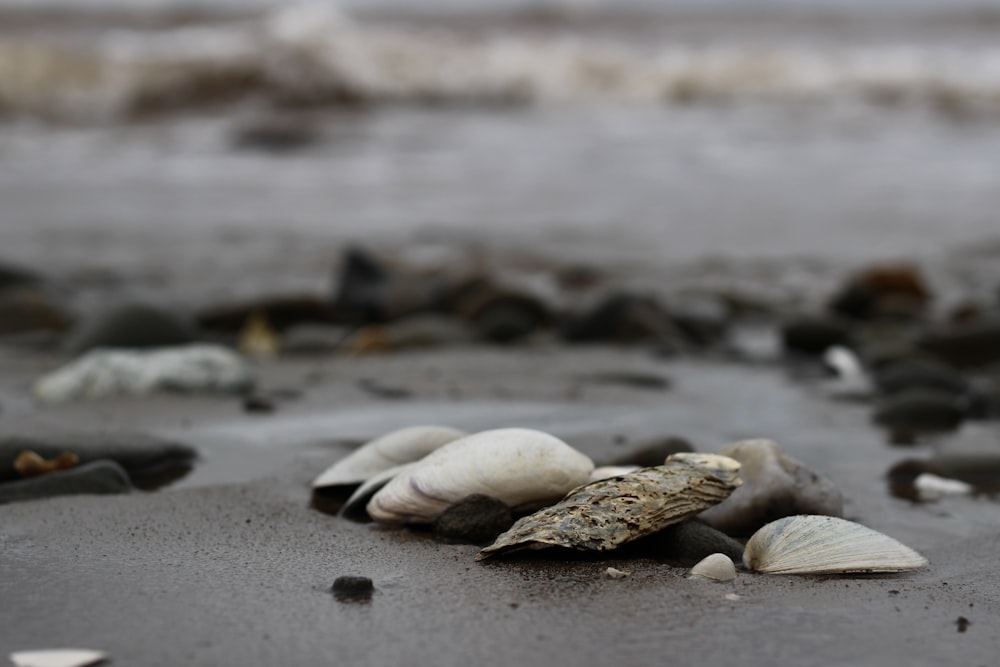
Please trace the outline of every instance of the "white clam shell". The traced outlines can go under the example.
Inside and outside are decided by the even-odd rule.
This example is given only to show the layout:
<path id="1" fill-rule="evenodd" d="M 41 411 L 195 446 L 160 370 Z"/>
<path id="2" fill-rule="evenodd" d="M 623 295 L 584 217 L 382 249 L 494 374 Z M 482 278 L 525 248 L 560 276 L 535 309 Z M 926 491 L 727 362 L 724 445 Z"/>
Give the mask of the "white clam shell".
<path id="1" fill-rule="evenodd" d="M 107 659 L 109 654 L 101 651 L 82 649 L 51 649 L 47 650 L 36 650 L 15 652 L 10 654 L 10 659 L 16 667 L 85 667 L 99 663 Z"/>
<path id="2" fill-rule="evenodd" d="M 757 572 L 791 574 L 815 574 L 899 572 L 917 569 L 927 564 L 926 558 L 894 539 L 862 525 L 835 517 L 814 515 L 800 515 L 780 519 L 762 527 L 748 540 L 743 558 L 746 567 Z"/>
<path id="3" fill-rule="evenodd" d="M 348 517 L 354 517 L 363 516 L 366 512 L 366 505 L 376 493 L 397 475 L 413 469 L 420 461 L 413 462 L 390 468 L 375 474 L 359 486 L 346 501 L 341 510 L 341 514 Z"/>
<path id="4" fill-rule="evenodd" d="M 727 555 L 720 553 L 714 553 L 705 558 L 692 567 L 690 574 L 693 577 L 698 577 L 714 581 L 723 582 L 730 581 L 735 578 L 736 574 L 735 564 Z"/>
<path id="5" fill-rule="evenodd" d="M 356 485 L 365 481 L 377 473 L 418 460 L 447 443 L 463 437 L 466 433 L 450 427 L 435 425 L 421 425 L 404 428 L 388 433 L 365 444 L 324 471 L 312 484 L 313 488 Z"/>
<path id="6" fill-rule="evenodd" d="M 480 493 L 494 497 L 514 508 L 557 500 L 574 488 L 585 483 L 594 465 L 589 458 L 553 436 L 539 431 L 519 428 L 511 428 L 480 432 L 451 442 L 423 458 L 411 469 L 395 477 L 373 497 L 367 506 L 368 514 L 377 521 L 396 523 L 429 523 L 450 505 L 471 494 Z"/>

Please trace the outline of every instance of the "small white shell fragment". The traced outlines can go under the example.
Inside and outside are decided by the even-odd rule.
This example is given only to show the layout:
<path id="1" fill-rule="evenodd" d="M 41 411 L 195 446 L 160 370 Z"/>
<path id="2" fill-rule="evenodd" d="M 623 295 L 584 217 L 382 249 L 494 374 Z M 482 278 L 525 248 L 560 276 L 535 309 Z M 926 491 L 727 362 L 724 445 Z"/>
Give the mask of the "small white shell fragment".
<path id="1" fill-rule="evenodd" d="M 388 433 L 368 442 L 334 464 L 316 478 L 312 485 L 315 488 L 361 484 L 377 473 L 418 460 L 447 443 L 465 436 L 465 432 L 447 426 L 431 425 L 418 425 L 404 428 Z"/>
<path id="2" fill-rule="evenodd" d="M 491 496 L 514 508 L 538 505 L 558 500 L 575 487 L 585 483 L 594 466 L 589 458 L 552 435 L 531 429 L 509 428 L 480 432 L 448 443 L 424 457 L 411 469 L 396 476 L 373 496 L 367 507 L 368 514 L 376 521 L 392 523 L 430 523 L 450 505 L 472 494 L 479 493 Z"/>
<path id="3" fill-rule="evenodd" d="M 727 555 L 720 553 L 715 553 L 708 556 L 692 567 L 690 574 L 691 578 L 701 578 L 719 582 L 724 582 L 733 580 L 736 575 L 735 566 L 733 562 Z"/>
<path id="4" fill-rule="evenodd" d="M 751 537 L 746 546 L 743 559 L 747 568 L 757 572 L 788 574 L 817 574 L 899 572 L 917 569 L 928 564 L 923 556 L 892 538 L 859 524 L 835 517 L 814 515 L 800 515 L 780 519 L 764 526 Z"/>
<path id="5" fill-rule="evenodd" d="M 723 598 L 729 601 L 739 601 L 743 599 L 743 596 L 733 593 L 727 593 Z"/>
<path id="6" fill-rule="evenodd" d="M 589 476 L 588 483 L 623 475 L 639 470 L 640 466 L 630 465 L 624 465 L 622 466 L 602 466 L 594 469 Z"/>
<path id="7" fill-rule="evenodd" d="M 82 649 L 52 649 L 48 650 L 36 650 L 15 652 L 10 654 L 10 658 L 16 667 L 86 667 L 100 663 L 108 658 L 108 654 L 101 651 Z"/>
<path id="8" fill-rule="evenodd" d="M 253 384 L 253 374 L 249 365 L 240 355 L 225 347 L 217 345 L 196 344 L 145 351 L 110 349 L 95 350 L 44 376 L 35 383 L 33 391 L 38 400 L 47 403 L 57 403 L 79 399 L 93 399 L 119 395 L 144 395 L 159 391 L 196 392 L 236 392 L 245 390 Z"/>
<path id="9" fill-rule="evenodd" d="M 613 567 L 608 567 L 604 573 L 607 578 L 614 579 L 621 579 L 629 577 L 632 573 L 630 572 L 619 570 Z"/>
<path id="10" fill-rule="evenodd" d="M 975 490 L 973 486 L 963 481 L 943 477 L 929 473 L 922 473 L 914 479 L 913 485 L 921 501 L 931 501 L 938 500 L 946 496 L 963 495 L 971 495 Z"/>

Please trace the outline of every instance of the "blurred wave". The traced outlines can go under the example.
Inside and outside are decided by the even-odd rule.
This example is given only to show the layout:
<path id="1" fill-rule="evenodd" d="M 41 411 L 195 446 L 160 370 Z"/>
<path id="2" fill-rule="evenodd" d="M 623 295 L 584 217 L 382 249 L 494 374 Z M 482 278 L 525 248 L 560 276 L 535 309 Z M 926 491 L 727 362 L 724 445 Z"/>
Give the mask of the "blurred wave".
<path id="1" fill-rule="evenodd" d="M 948 110 L 1000 110 L 1000 45 L 880 44 L 751 44 L 712 43 L 696 45 L 642 44 L 587 35 L 511 33 L 473 37 L 453 32 L 356 21 L 331 8 L 314 6 L 280 10 L 262 18 L 154 30 L 111 30 L 89 43 L 25 38 L 16 33 L 0 36 L 0 114 L 9 117 L 25 116 L 74 121 L 115 121 L 150 113 L 181 112 L 213 105 L 258 101 L 280 106 L 406 105 L 653 104 L 759 101 L 775 102 L 860 100 L 879 105 L 927 105 Z"/>

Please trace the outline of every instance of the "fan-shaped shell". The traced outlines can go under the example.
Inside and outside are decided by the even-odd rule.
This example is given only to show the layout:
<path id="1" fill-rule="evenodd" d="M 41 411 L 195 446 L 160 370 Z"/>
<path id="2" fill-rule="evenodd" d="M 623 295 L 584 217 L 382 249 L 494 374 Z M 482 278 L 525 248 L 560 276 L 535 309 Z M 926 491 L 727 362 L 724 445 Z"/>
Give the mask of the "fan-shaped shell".
<path id="1" fill-rule="evenodd" d="M 320 475 L 312 484 L 313 488 L 358 485 L 377 473 L 400 465 L 418 460 L 447 443 L 463 437 L 467 434 L 451 427 L 435 425 L 419 425 L 396 430 L 370 441 L 336 463 Z"/>
<path id="2" fill-rule="evenodd" d="M 923 556 L 892 538 L 859 524 L 835 517 L 814 515 L 801 515 L 779 519 L 762 527 L 748 540 L 743 557 L 745 567 L 758 572 L 792 574 L 813 574 L 896 572 L 918 569 L 928 563 Z"/>
<path id="3" fill-rule="evenodd" d="M 367 516 L 366 506 L 375 494 L 397 475 L 413 469 L 420 461 L 416 461 L 387 469 L 375 474 L 357 487 L 351 495 L 345 502 L 339 514 L 349 518 L 362 518 Z"/>
<path id="4" fill-rule="evenodd" d="M 585 482 L 594 465 L 589 458 L 553 436 L 531 429 L 511 428 L 480 432 L 449 443 L 420 460 L 414 467 L 395 477 L 373 497 L 366 507 L 369 515 L 377 521 L 396 523 L 429 523 L 450 505 L 475 492 L 491 496 L 514 508 L 529 505 L 538 505 L 558 499 L 570 490 Z"/>
<path id="5" fill-rule="evenodd" d="M 669 456 L 664 465 L 640 469 L 634 472 L 593 482 L 574 490 L 557 504 L 523 518 L 477 555 L 477 560 L 522 549 L 535 549 L 558 546 L 582 550 L 606 551 L 684 520 L 723 500 L 741 484 L 738 475 L 740 465 L 737 461 L 718 455 L 682 453 Z"/>
<path id="6" fill-rule="evenodd" d="M 690 575 L 693 577 L 698 577 L 714 581 L 723 582 L 730 581 L 736 577 L 735 563 L 726 554 L 718 553 L 713 553 L 703 559 L 691 568 Z"/>

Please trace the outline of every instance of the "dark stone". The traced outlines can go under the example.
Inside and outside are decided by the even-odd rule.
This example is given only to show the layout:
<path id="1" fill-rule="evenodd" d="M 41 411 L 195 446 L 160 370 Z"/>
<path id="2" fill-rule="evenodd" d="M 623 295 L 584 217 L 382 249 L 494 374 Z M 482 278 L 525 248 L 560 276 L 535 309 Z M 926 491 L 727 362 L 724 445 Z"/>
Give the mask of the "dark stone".
<path id="1" fill-rule="evenodd" d="M 667 457 L 673 454 L 681 452 L 691 452 L 695 451 L 692 445 L 684 438 L 670 436 L 659 440 L 638 445 L 635 449 L 605 464 L 614 466 L 635 465 L 646 467 L 663 465 Z"/>
<path id="2" fill-rule="evenodd" d="M 373 378 L 361 378 L 356 383 L 358 387 L 367 393 L 380 398 L 392 400 L 398 400 L 412 397 L 412 391 L 404 387 L 387 384 Z"/>
<path id="3" fill-rule="evenodd" d="M 706 557 L 714 553 L 722 553 L 728 556 L 738 565 L 742 563 L 743 545 L 738 541 L 698 520 L 689 520 L 669 527 L 655 534 L 637 541 L 635 548 L 640 552 L 648 553 L 654 557 L 685 567 L 691 567 Z"/>
<path id="4" fill-rule="evenodd" d="M 122 466 L 136 486 L 143 489 L 156 488 L 184 476 L 192 469 L 196 451 L 188 446 L 167 441 L 147 435 L 131 433 L 70 433 L 61 432 L 6 435 L 0 438 L 0 481 L 18 478 L 12 464 L 23 450 L 32 450 L 47 460 L 66 452 L 76 454 L 82 464 L 99 460 L 111 460 Z"/>
<path id="5" fill-rule="evenodd" d="M 373 582 L 369 577 L 347 575 L 338 577 L 334 582 L 330 590 L 336 598 L 341 601 L 367 601 L 371 599 L 374 592 L 374 587 Z"/>
<path id="6" fill-rule="evenodd" d="M 72 468 L 27 479 L 0 483 L 0 504 L 67 495 L 93 494 L 102 495 L 128 493 L 132 488 L 128 475 L 122 467 L 113 461 L 99 460 Z"/>
<path id="7" fill-rule="evenodd" d="M 432 524 L 432 530 L 438 538 L 451 542 L 481 545 L 491 543 L 497 536 L 510 528 L 514 521 L 511 509 L 501 501 L 495 498 L 480 494 L 473 494 L 448 507 Z"/>
<path id="8" fill-rule="evenodd" d="M 947 363 L 960 367 L 973 367 L 991 364 L 1000 361 L 1000 319 L 990 318 L 927 333 L 918 340 L 919 347 Z"/>
<path id="9" fill-rule="evenodd" d="M 454 313 L 467 321 L 478 339 L 490 342 L 504 344 L 515 342 L 547 326 L 552 319 L 547 307 L 538 299 L 530 295 L 496 286 L 483 277 L 466 282 L 450 297 Z"/>
<path id="10" fill-rule="evenodd" d="M 683 337 L 670 316 L 656 300 L 650 297 L 621 293 L 610 295 L 590 310 L 566 322 L 561 331 L 563 338 L 569 342 L 580 343 L 608 342 L 615 343 L 654 343 L 671 350 L 677 350 Z"/>
<path id="11" fill-rule="evenodd" d="M 975 454 L 965 455 L 942 455 L 927 459 L 906 459 L 897 463 L 890 468 L 886 475 L 892 495 L 911 500 L 919 500 L 919 495 L 914 486 L 915 481 L 918 476 L 925 473 L 932 474 L 942 478 L 958 480 L 971 485 L 977 493 L 992 494 L 1000 493 L 1000 455 Z"/>
<path id="12" fill-rule="evenodd" d="M 194 342 L 197 338 L 192 323 L 180 315 L 148 304 L 126 304 L 87 319 L 70 336 L 65 346 L 70 352 L 77 354 L 96 348 L 153 348 L 182 345 Z"/>
<path id="13" fill-rule="evenodd" d="M 36 289 L 28 287 L 0 290 L 0 335 L 20 334 L 38 332 L 64 332 L 72 325 L 72 317 L 44 293 Z"/>
<path id="14" fill-rule="evenodd" d="M 829 304 L 830 310 L 840 316 L 855 320 L 868 321 L 879 319 L 913 319 L 922 314 L 930 300 L 930 292 L 923 277 L 916 267 L 904 264 L 873 266 L 852 276 L 839 292 L 833 296 Z"/>
<path id="15" fill-rule="evenodd" d="M 874 383 L 882 394 L 891 395 L 912 389 L 928 389 L 959 396 L 964 395 L 968 389 L 968 384 L 961 374 L 953 368 L 935 361 L 922 359 L 904 359 L 892 363 L 874 372 Z"/>
<path id="16" fill-rule="evenodd" d="M 234 148 L 274 153 L 286 153 L 305 149 L 317 145 L 323 138 L 319 128 L 308 120 L 298 116 L 273 115 L 248 120 L 233 130 L 232 143 Z"/>
<path id="17" fill-rule="evenodd" d="M 343 252 L 336 294 L 333 303 L 334 308 L 347 320 L 358 324 L 379 323 L 388 320 L 386 296 L 391 274 L 373 255 L 358 247 L 349 247 Z"/>
<path id="18" fill-rule="evenodd" d="M 731 315 L 728 305 L 719 298 L 711 298 L 707 296 L 697 297 L 690 296 L 679 298 L 670 302 L 668 306 L 668 310 L 671 318 L 679 330 L 688 341 L 696 345 L 707 346 L 721 341 L 724 337 L 729 326 Z"/>
<path id="19" fill-rule="evenodd" d="M 803 317 L 786 322 L 781 328 L 781 337 L 783 348 L 788 352 L 819 356 L 830 347 L 838 345 L 849 346 L 852 338 L 849 330 L 838 322 L 830 319 L 811 317 Z"/>
<path id="20" fill-rule="evenodd" d="M 40 284 L 42 280 L 40 276 L 25 267 L 16 265 L 3 261 L 0 265 L 0 290 L 17 287 L 32 286 Z"/>
<path id="21" fill-rule="evenodd" d="M 245 412 L 255 414 L 266 414 L 274 412 L 275 406 L 273 401 L 265 397 L 254 394 L 245 397 L 242 402 L 242 406 Z"/>
<path id="22" fill-rule="evenodd" d="M 967 396 L 967 417 L 971 420 L 993 420 L 1000 419 L 1000 379 L 986 380 L 973 384 Z"/>
<path id="23" fill-rule="evenodd" d="M 891 432 L 895 444 L 907 444 L 918 436 L 953 432 L 959 428 L 964 418 L 965 412 L 964 403 L 949 393 L 925 389 L 911 389 L 893 395 L 880 402 L 873 416 L 873 421 Z"/>
<path id="24" fill-rule="evenodd" d="M 602 384 L 612 384 L 647 390 L 662 391 L 669 389 L 672 381 L 662 375 L 638 372 L 620 371 L 608 371 L 587 374 L 578 376 L 581 381 Z"/>

